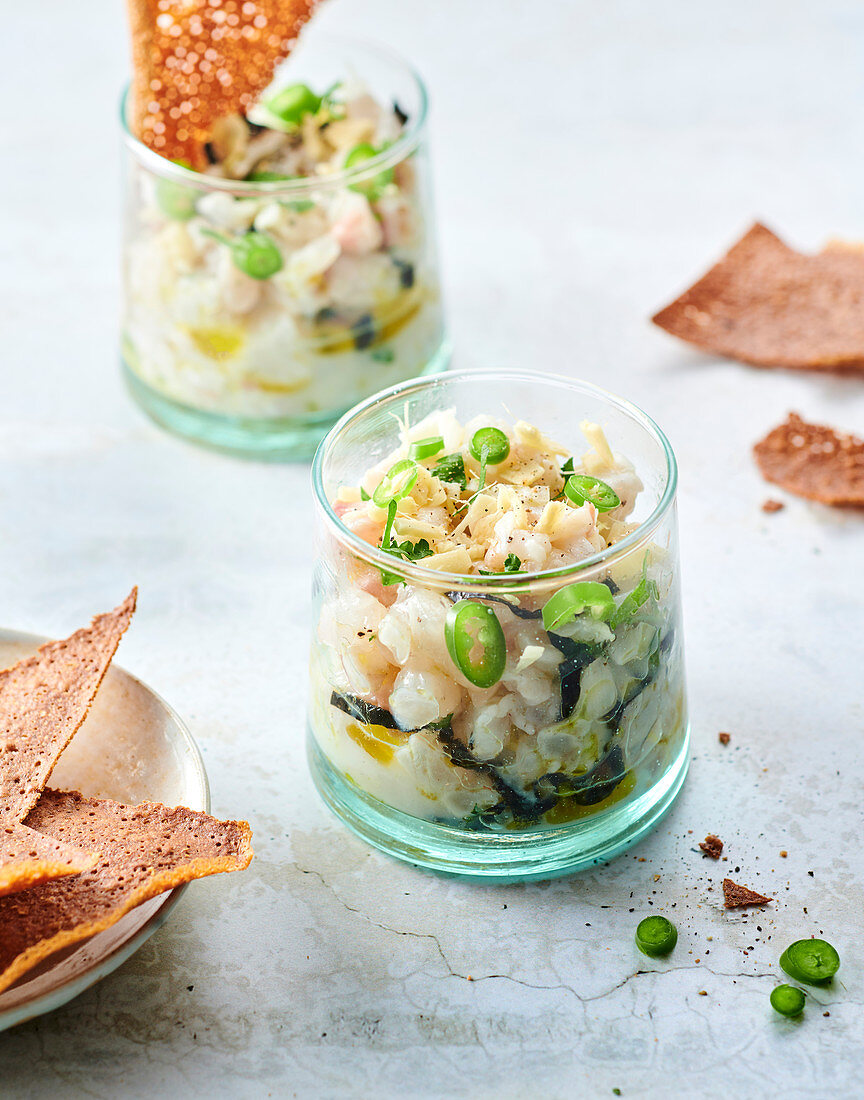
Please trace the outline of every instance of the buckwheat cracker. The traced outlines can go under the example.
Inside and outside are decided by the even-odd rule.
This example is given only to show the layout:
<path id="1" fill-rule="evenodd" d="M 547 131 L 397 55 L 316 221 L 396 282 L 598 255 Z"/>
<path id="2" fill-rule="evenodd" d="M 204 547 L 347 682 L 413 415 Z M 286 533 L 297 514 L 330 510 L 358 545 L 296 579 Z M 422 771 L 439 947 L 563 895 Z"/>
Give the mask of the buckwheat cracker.
<path id="1" fill-rule="evenodd" d="M 717 264 L 677 299 L 653 317 L 654 323 L 676 336 L 707 351 L 758 366 L 828 371 L 864 371 L 864 251 L 830 245 L 817 254 L 805 255 L 790 248 L 763 224 L 756 223 Z"/>
<path id="2" fill-rule="evenodd" d="M 60 755 L 84 720 L 135 608 L 138 589 L 133 589 L 125 601 L 112 612 L 95 617 L 90 627 L 78 631 L 66 640 L 47 642 L 34 654 L 0 673 L 0 826 L 20 822 L 35 805 Z"/>
<path id="3" fill-rule="evenodd" d="M 755 892 L 744 886 L 734 883 L 730 878 L 724 878 L 722 885 L 724 900 L 724 907 L 729 909 L 750 906 L 759 906 L 770 903 L 773 899 Z"/>
<path id="4" fill-rule="evenodd" d="M 195 878 L 246 868 L 252 858 L 251 833 L 247 822 L 222 822 L 204 813 L 146 802 L 132 808 L 109 800 L 85 798 L 77 792 L 45 791 L 25 824 L 45 836 L 82 849 L 98 849 L 102 856 L 92 869 L 0 898 L 0 992 L 53 952 L 76 943 L 111 926 L 136 905 Z"/>
<path id="5" fill-rule="evenodd" d="M 13 892 L 26 889 L 52 879 L 75 874 L 91 869 L 98 862 L 98 854 L 94 852 L 85 852 L 40 833 L 23 825 L 15 823 L 0 826 L 0 897 Z"/>
<path id="6" fill-rule="evenodd" d="M 829 427 L 806 422 L 795 413 L 790 413 L 786 422 L 774 429 L 754 447 L 755 458 L 764 478 L 797 495 L 829 505 L 864 507 L 864 440 L 853 435 L 840 433 Z"/>
<path id="7" fill-rule="evenodd" d="M 195 170 L 206 166 L 204 147 L 218 118 L 245 112 L 271 81 L 276 67 L 292 50 L 299 32 L 312 13 L 318 0 L 127 0 L 132 38 L 131 130 L 138 139 L 164 157 L 185 162 Z"/>

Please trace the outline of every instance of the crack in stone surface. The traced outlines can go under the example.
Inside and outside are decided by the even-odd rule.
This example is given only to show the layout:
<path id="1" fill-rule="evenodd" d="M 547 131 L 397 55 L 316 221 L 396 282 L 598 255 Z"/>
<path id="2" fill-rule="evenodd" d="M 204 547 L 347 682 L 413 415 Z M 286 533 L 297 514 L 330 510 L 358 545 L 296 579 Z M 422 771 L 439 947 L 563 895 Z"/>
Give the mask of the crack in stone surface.
<path id="1" fill-rule="evenodd" d="M 695 971 L 708 973 L 715 977 L 738 979 L 760 979 L 777 976 L 770 972 L 745 973 L 716 970 L 704 964 L 694 964 L 670 967 L 664 970 L 638 970 L 626 976 L 614 985 L 601 993 L 585 997 L 567 983 L 544 984 L 531 982 L 513 975 L 497 973 L 483 974 L 477 976 L 465 974 L 455 969 L 447 957 L 436 934 L 396 928 L 374 919 L 358 907 L 351 906 L 340 897 L 333 886 L 316 870 L 295 865 L 296 869 L 302 874 L 314 876 L 345 910 L 358 916 L 367 923 L 384 931 L 398 936 L 429 940 L 435 945 L 436 950 L 448 972 L 447 976 L 475 983 L 497 980 L 507 981 L 529 989 L 541 991 L 560 991 L 570 993 L 583 1005 L 602 1000 L 624 988 L 633 980 L 649 974 L 663 976 L 673 973 Z"/>

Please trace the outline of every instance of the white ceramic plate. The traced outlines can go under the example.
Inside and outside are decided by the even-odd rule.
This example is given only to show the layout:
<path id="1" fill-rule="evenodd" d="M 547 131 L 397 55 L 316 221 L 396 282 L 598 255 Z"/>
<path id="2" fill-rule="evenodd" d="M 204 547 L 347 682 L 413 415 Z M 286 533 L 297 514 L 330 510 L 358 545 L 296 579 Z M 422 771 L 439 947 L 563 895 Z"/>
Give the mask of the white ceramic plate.
<path id="1" fill-rule="evenodd" d="M 125 671 L 111 665 L 87 719 L 59 761 L 49 783 L 57 789 L 76 789 L 89 796 L 106 797 L 133 804 L 147 799 L 209 812 L 209 790 L 203 762 L 193 738 L 175 712 L 152 690 Z M 112 927 L 86 941 L 56 953 L 0 995 L 0 1031 L 61 1006 L 120 966 L 160 927 L 186 887 L 181 887 L 156 897 L 133 910 Z M 0 629 L 0 667 L 4 669 L 35 650 L 45 639 L 28 634 Z"/>

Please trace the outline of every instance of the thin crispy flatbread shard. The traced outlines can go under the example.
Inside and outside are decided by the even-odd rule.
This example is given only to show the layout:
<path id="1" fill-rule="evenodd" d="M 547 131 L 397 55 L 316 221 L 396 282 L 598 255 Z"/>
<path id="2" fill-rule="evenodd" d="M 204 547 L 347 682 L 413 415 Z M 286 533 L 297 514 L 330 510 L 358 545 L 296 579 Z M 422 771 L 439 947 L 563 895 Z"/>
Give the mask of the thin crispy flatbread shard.
<path id="1" fill-rule="evenodd" d="M 705 350 L 757 366 L 830 371 L 864 371 L 864 251 L 832 245 L 816 255 L 805 255 L 790 248 L 765 226 L 757 223 L 734 245 L 724 258 L 680 297 L 653 317 L 653 322 L 670 333 Z"/>
<path id="2" fill-rule="evenodd" d="M 133 64 L 131 127 L 135 137 L 164 157 L 185 162 L 197 170 L 207 166 L 204 148 L 216 119 L 245 112 L 270 83 L 277 65 L 289 54 L 303 25 L 309 18 L 318 0 L 128 0 Z"/>
<path id="3" fill-rule="evenodd" d="M 252 857 L 251 832 L 247 822 L 222 822 L 204 813 L 146 802 L 132 808 L 109 800 L 85 798 L 77 792 L 60 792 L 48 789 L 25 823 L 40 833 L 81 848 L 97 848 L 102 854 L 94 869 L 0 898 L 0 992 L 56 950 L 72 945 L 113 925 L 128 911 L 152 897 L 199 877 L 246 868 Z"/>
<path id="4" fill-rule="evenodd" d="M 790 413 L 788 420 L 773 430 L 753 448 L 755 459 L 765 479 L 797 495 L 833 506 L 864 507 L 864 440 L 852 435 L 839 433 L 830 427 L 808 423 L 794 413 Z"/>
<path id="5" fill-rule="evenodd" d="M 724 878 L 722 885 L 725 908 L 737 908 L 749 906 L 761 906 L 769 903 L 774 899 L 760 894 L 734 882 L 728 878 Z"/>
<path id="6" fill-rule="evenodd" d="M 80 873 L 94 867 L 98 860 L 98 853 L 93 852 L 87 853 L 20 824 L 0 826 L 0 897 L 13 892 L 26 889 L 56 878 Z"/>
<path id="7" fill-rule="evenodd" d="M 33 655 L 0 673 L 0 825 L 22 821 L 37 802 L 59 757 L 83 722 L 135 608 L 138 589 L 133 589 L 124 602 L 111 612 L 95 617 L 90 627 L 78 631 L 66 640 L 46 643 Z"/>

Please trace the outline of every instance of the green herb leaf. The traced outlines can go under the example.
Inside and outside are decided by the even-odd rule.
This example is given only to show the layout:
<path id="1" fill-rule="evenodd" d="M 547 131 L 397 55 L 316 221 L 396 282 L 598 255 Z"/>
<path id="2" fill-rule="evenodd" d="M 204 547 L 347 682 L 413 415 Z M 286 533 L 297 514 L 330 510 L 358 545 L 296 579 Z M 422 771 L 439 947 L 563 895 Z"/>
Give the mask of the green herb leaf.
<path id="1" fill-rule="evenodd" d="M 467 488 L 467 481 L 462 454 L 457 452 L 440 459 L 432 470 L 432 475 L 440 480 L 458 484 L 463 491 Z"/>
<path id="2" fill-rule="evenodd" d="M 511 552 L 505 559 L 503 570 L 499 571 L 487 570 L 479 568 L 478 573 L 485 575 L 517 574 L 525 572 L 521 568 L 522 563 L 518 556 Z"/>

